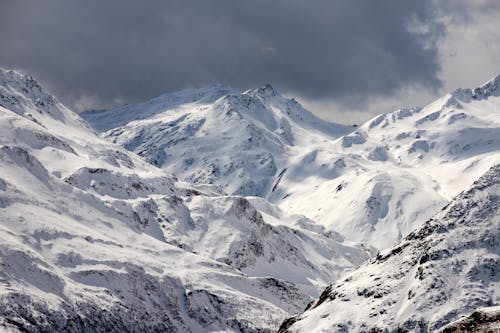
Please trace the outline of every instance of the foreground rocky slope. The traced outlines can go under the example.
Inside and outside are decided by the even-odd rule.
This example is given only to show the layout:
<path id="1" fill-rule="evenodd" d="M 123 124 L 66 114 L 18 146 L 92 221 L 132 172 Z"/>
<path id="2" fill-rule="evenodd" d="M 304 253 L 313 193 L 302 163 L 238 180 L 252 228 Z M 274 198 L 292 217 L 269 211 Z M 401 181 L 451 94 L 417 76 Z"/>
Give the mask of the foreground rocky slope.
<path id="1" fill-rule="evenodd" d="M 306 312 L 283 323 L 279 332 L 426 332 L 441 329 L 447 333 L 459 328 L 475 327 L 486 330 L 488 326 L 498 327 L 498 307 L 500 303 L 500 165 L 496 165 L 472 185 L 472 188 L 455 197 L 441 212 L 411 233 L 398 245 L 381 253 L 375 258 L 347 275 L 341 280 L 328 287 Z M 493 309 L 461 319 L 477 309 L 485 307 Z"/>
<path id="2" fill-rule="evenodd" d="M 339 232 L 350 240 L 367 242 L 381 250 L 394 244 L 428 219 L 452 198 L 500 160 L 500 76 L 475 89 L 459 89 L 422 108 L 404 109 L 381 115 L 356 128 L 332 124 L 316 118 L 292 99 L 284 98 L 270 86 L 240 93 L 223 86 L 218 86 L 163 95 L 150 101 L 111 110 L 89 112 L 82 114 L 105 138 L 139 154 L 147 161 L 177 175 L 180 179 L 195 183 L 209 183 L 219 185 L 228 193 L 260 196 L 279 206 L 286 213 L 304 215 L 330 230 Z"/>
<path id="3" fill-rule="evenodd" d="M 289 216 L 263 199 L 227 195 L 219 188 L 208 185 L 190 185 L 176 179 L 124 149 L 101 139 L 75 114 L 42 89 L 33 78 L 11 71 L 0 70 L 0 329 L 24 332 L 150 332 L 155 331 L 178 332 L 232 331 L 267 332 L 275 330 L 284 318 L 300 311 L 324 285 L 369 256 L 371 249 L 344 240 L 340 235 L 326 231 L 303 216 Z"/>

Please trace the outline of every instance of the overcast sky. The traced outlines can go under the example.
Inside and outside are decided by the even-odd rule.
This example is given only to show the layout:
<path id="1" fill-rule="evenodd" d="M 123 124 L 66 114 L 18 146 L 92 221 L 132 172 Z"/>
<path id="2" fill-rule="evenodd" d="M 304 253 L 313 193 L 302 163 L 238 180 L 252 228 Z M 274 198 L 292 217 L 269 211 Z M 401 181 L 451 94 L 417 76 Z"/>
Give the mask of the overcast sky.
<path id="1" fill-rule="evenodd" d="M 246 0 L 179 1 L 99 0 L 72 1 L 64 0 L 0 0 L 0 66 L 22 70 L 36 77 L 66 104 L 77 111 L 93 108 L 105 108 L 147 99 L 165 92 L 223 82 L 237 89 L 247 89 L 270 83 L 285 95 L 296 97 L 315 113 L 327 119 L 345 123 L 360 122 L 378 113 L 390 111 L 399 107 L 421 105 L 454 88 L 476 86 L 500 72 L 500 0 L 364 0 Z"/>

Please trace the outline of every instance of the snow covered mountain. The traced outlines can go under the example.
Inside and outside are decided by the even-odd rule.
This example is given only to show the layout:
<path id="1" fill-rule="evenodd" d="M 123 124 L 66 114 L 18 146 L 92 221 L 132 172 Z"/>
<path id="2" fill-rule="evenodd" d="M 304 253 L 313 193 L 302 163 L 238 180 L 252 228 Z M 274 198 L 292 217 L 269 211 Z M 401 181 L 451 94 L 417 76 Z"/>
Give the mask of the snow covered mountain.
<path id="1" fill-rule="evenodd" d="M 500 162 L 500 75 L 476 89 L 459 89 L 422 108 L 404 109 L 378 116 L 359 127 L 356 131 L 311 152 L 286 171 L 270 200 L 276 203 L 285 211 L 303 214 L 325 226 L 341 233 L 351 240 L 366 241 L 382 250 L 395 243 L 429 218 L 455 195 L 467 187 L 493 165 Z M 296 175 L 309 175 L 301 178 Z"/>
<path id="2" fill-rule="evenodd" d="M 500 165 L 496 165 L 472 185 L 470 189 L 459 194 L 438 214 L 411 233 L 398 245 L 381 253 L 374 259 L 360 267 L 326 289 L 317 301 L 310 305 L 308 310 L 301 315 L 284 322 L 279 332 L 426 332 L 440 329 L 445 332 L 479 332 L 479 328 L 498 328 L 500 314 Z"/>
<path id="3" fill-rule="evenodd" d="M 144 157 L 147 161 L 168 171 L 183 180 L 197 184 L 218 184 L 231 194 L 266 197 L 272 191 L 273 183 L 279 172 L 288 165 L 288 157 L 296 154 L 295 149 L 328 138 L 336 138 L 351 131 L 351 127 L 329 123 L 321 120 L 306 110 L 295 99 L 285 99 L 269 85 L 257 89 L 239 93 L 223 86 L 218 85 L 212 87 L 188 90 L 160 96 L 147 102 L 110 110 L 85 112 L 80 115 L 91 123 L 98 130 L 106 130 L 103 136 Z"/>
<path id="4" fill-rule="evenodd" d="M 285 322 L 281 330 L 302 331 L 422 330 L 439 329 L 444 332 L 467 327 L 494 327 L 499 310 L 499 271 L 500 75 L 477 89 L 459 89 L 425 107 L 384 114 L 356 128 L 323 122 L 301 107 L 295 100 L 282 97 L 270 86 L 239 93 L 221 85 L 163 95 L 151 101 L 114 110 L 85 112 L 84 116 L 104 138 L 94 132 L 85 121 L 65 107 L 29 76 L 0 69 L 0 329 L 12 331 L 203 332 L 212 331 L 273 332 L 285 318 L 295 315 L 309 305 L 306 313 Z M 406 237 L 402 242 L 352 271 L 374 254 L 374 249 L 359 242 L 366 241 L 382 250 Z M 336 281 L 321 294 L 324 286 Z"/>
<path id="5" fill-rule="evenodd" d="M 479 88 L 457 90 L 422 108 L 404 109 L 378 116 L 357 128 L 332 124 L 316 118 L 292 99 L 285 99 L 270 86 L 241 93 L 219 86 L 164 95 L 147 102 L 106 111 L 87 112 L 82 115 L 98 130 L 104 130 L 103 136 L 144 157 L 149 162 L 174 174 L 183 180 L 198 184 L 208 183 L 217 185 L 230 194 L 256 195 L 267 199 L 289 215 L 302 214 L 328 230 L 339 232 L 348 239 L 368 243 L 382 250 L 395 243 L 429 218 L 455 195 L 468 186 L 500 159 L 500 75 Z"/>
<path id="6" fill-rule="evenodd" d="M 67 331 L 146 332 L 150 331 L 187 332 L 223 331 L 262 332 L 275 330 L 283 319 L 300 311 L 328 283 L 368 258 L 373 252 L 369 248 L 346 240 L 340 235 L 329 231 L 303 216 L 287 214 L 262 198 L 227 195 L 218 187 L 210 185 L 190 185 L 147 163 L 132 153 L 97 136 L 79 116 L 69 110 L 30 77 L 14 71 L 0 70 L 0 328 L 16 332 Z"/>

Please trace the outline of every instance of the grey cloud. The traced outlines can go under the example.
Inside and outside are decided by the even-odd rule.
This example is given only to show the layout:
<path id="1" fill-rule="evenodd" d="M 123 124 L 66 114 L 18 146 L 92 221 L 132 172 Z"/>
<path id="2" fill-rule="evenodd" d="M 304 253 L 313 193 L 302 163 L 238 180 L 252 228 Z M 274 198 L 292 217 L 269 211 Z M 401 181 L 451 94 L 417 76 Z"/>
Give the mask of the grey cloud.
<path id="1" fill-rule="evenodd" d="M 98 107 L 116 103 L 142 100 L 167 91 L 221 82 L 243 89 L 269 82 L 281 90 L 310 99 L 331 99 L 348 100 L 350 96 L 368 95 L 385 96 L 411 84 L 438 90 L 441 84 L 438 74 L 440 68 L 436 43 L 444 32 L 442 24 L 434 18 L 435 9 L 431 0 L 413 1 L 389 0 L 374 1 L 330 0 L 265 0 L 243 1 L 225 0 L 203 1 L 175 1 L 94 0 L 78 1 L 56 0 L 39 1 L 19 0 L 3 0 L 0 4 L 0 66 L 24 69 L 38 77 L 69 105 L 74 106 L 81 99 L 91 100 Z M 410 22 L 416 27 L 421 29 L 409 29 Z"/>

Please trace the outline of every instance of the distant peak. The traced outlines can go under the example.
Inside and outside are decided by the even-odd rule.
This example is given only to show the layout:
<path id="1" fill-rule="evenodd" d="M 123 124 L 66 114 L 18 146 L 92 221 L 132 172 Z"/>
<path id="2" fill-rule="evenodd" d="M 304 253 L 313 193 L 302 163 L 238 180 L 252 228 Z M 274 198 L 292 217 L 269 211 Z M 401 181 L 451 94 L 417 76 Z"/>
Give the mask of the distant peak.
<path id="1" fill-rule="evenodd" d="M 7 69 L 2 67 L 0 67 L 0 74 L 3 76 L 12 76 L 17 75 L 19 76 L 24 75 L 19 72 L 15 70 L 11 69 Z"/>
<path id="2" fill-rule="evenodd" d="M 255 91 L 255 93 L 262 97 L 271 97 L 279 95 L 278 93 L 271 84 L 268 83 L 263 86 L 259 88 Z"/>
<path id="3" fill-rule="evenodd" d="M 0 67 L 0 105 L 17 113 L 24 113 L 26 105 L 29 104 L 35 109 L 39 110 L 44 110 L 51 114 L 57 112 L 51 108 L 57 103 L 56 98 L 48 92 L 44 90 L 40 84 L 31 76 L 18 71 L 10 69 L 8 70 Z M 19 102 L 20 98 L 24 99 L 24 103 Z"/>
<path id="4" fill-rule="evenodd" d="M 34 88 L 40 91 L 42 90 L 40 85 L 34 78 L 29 75 L 23 73 L 16 70 L 10 69 L 5 69 L 0 67 L 0 83 L 4 84 L 14 83 L 14 82 L 24 87 L 24 88 L 28 88 L 32 89 Z"/>
<path id="5" fill-rule="evenodd" d="M 261 89 L 274 91 L 274 89 L 270 83 L 266 83 L 262 88 L 261 86 Z"/>
<path id="6" fill-rule="evenodd" d="M 500 82 L 500 73 L 498 74 L 491 79 L 489 80 L 484 84 L 482 85 L 484 86 L 493 84 L 498 85 Z"/>
<path id="7" fill-rule="evenodd" d="M 134 103 L 131 105 L 143 105 L 143 103 L 154 104 L 160 103 L 161 104 L 168 103 L 171 107 L 185 103 L 198 102 L 204 102 L 211 103 L 223 96 L 231 93 L 235 90 L 224 84 L 219 83 L 200 87 L 187 88 L 179 91 L 167 92 L 144 102 Z M 127 105 L 123 106 L 127 108 Z"/>
<path id="8" fill-rule="evenodd" d="M 485 83 L 481 86 L 473 90 L 473 96 L 476 98 L 480 98 L 489 96 L 495 93 L 498 95 L 500 94 L 500 74 L 499 74 L 494 77 Z"/>
<path id="9" fill-rule="evenodd" d="M 466 88 L 468 89 L 460 88 L 456 89 L 450 92 L 451 98 L 456 98 L 462 101 L 468 102 L 472 99 L 481 99 L 486 98 L 493 95 L 500 96 L 500 73 L 482 85 L 478 87 L 474 88 Z"/>

